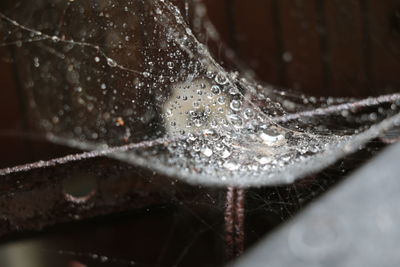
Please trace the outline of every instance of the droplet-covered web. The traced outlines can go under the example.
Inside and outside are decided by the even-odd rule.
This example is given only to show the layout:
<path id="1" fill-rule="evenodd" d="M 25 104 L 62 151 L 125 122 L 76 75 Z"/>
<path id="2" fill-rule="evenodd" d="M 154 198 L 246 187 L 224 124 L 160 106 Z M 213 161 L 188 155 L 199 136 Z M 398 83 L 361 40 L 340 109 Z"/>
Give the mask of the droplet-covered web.
<path id="1" fill-rule="evenodd" d="M 21 2 L 9 13 L 2 14 L 2 45 L 15 48 L 15 61 L 22 77 L 31 116 L 52 141 L 84 149 L 95 150 L 135 143 L 149 144 L 121 153 L 113 152 L 110 156 L 152 169 L 179 179 L 200 184 L 250 186 L 286 183 L 327 166 L 339 158 L 358 149 L 363 144 L 399 122 L 398 106 L 400 97 L 396 94 L 361 100 L 306 97 L 260 85 L 246 76 L 245 72 L 227 71 L 216 62 L 205 45 L 198 41 L 197 36 L 203 29 L 206 34 L 213 31 L 198 25 L 205 17 L 205 11 L 201 3 L 193 3 L 193 21 L 183 15 L 173 3 L 166 1 L 103 1 L 99 2 L 59 1 L 49 6 L 44 3 Z"/>

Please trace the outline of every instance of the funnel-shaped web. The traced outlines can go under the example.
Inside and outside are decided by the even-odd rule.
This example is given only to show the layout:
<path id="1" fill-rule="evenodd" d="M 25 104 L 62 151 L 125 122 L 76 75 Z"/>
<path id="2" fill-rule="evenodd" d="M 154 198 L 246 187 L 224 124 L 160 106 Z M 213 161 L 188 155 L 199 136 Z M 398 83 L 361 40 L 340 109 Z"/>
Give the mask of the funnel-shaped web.
<path id="1" fill-rule="evenodd" d="M 1 170 L 1 174 L 28 170 L 33 167 L 42 167 L 93 156 L 106 155 L 165 174 L 190 183 L 206 185 L 247 187 L 288 183 L 325 167 L 342 157 L 358 149 L 369 140 L 380 135 L 400 122 L 399 106 L 400 94 L 386 95 L 362 100 L 309 97 L 275 89 L 268 85 L 261 85 L 247 76 L 245 71 L 228 71 L 216 62 L 205 45 L 199 41 L 200 36 L 217 40 L 219 36 L 207 19 L 203 5 L 199 2 L 190 3 L 191 20 L 169 0 L 151 1 L 44 1 L 21 1 L 7 13 L 1 13 L 1 45 L 15 48 L 15 61 L 22 77 L 31 116 L 51 141 L 87 150 L 91 152 L 46 162 Z"/>

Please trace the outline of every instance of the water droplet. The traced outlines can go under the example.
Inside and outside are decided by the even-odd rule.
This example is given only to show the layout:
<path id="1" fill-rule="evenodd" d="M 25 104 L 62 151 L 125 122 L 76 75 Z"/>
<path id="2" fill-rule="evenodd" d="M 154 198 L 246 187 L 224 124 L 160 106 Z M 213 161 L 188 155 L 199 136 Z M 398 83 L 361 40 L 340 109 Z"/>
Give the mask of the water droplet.
<path id="1" fill-rule="evenodd" d="M 187 137 L 188 135 L 188 138 L 189 141 L 193 141 L 197 140 L 197 136 L 192 133 L 188 133 Z"/>
<path id="2" fill-rule="evenodd" d="M 226 162 L 223 164 L 223 168 L 224 167 L 229 170 L 233 171 L 238 170 L 240 166 L 237 164 L 230 162 Z"/>
<path id="3" fill-rule="evenodd" d="M 111 67 L 116 67 L 117 65 L 117 64 L 113 59 L 109 58 L 107 58 L 107 64 Z"/>
<path id="4" fill-rule="evenodd" d="M 196 127 L 201 127 L 202 125 L 202 121 L 199 119 L 194 119 L 193 121 Z"/>
<path id="5" fill-rule="evenodd" d="M 218 96 L 217 102 L 222 105 L 225 104 L 225 100 L 226 100 L 225 96 L 220 96 L 219 98 Z"/>
<path id="6" fill-rule="evenodd" d="M 221 156 L 221 157 L 225 159 L 229 157 L 231 154 L 231 152 L 227 149 L 226 149 L 222 151 Z"/>
<path id="7" fill-rule="evenodd" d="M 221 92 L 221 90 L 220 86 L 216 85 L 212 85 L 214 86 L 211 86 L 211 92 L 215 95 L 219 95 Z"/>
<path id="8" fill-rule="evenodd" d="M 196 152 L 199 152 L 201 149 L 200 145 L 197 141 L 193 146 L 193 150 Z"/>
<path id="9" fill-rule="evenodd" d="M 218 126 L 218 122 L 216 120 L 212 120 L 210 123 L 210 125 L 212 128 L 216 128 Z"/>
<path id="10" fill-rule="evenodd" d="M 35 67 L 39 67 L 40 65 L 39 59 L 40 58 L 36 57 L 34 59 L 34 65 Z"/>
<path id="11" fill-rule="evenodd" d="M 289 62 L 292 61 L 293 57 L 291 53 L 287 51 L 283 53 L 282 57 L 285 62 Z"/>
<path id="12" fill-rule="evenodd" d="M 250 119 L 254 117 L 254 112 L 251 108 L 247 108 L 244 112 L 244 116 L 246 119 Z"/>
<path id="13" fill-rule="evenodd" d="M 195 108 L 199 108 L 201 105 L 200 101 L 194 101 L 193 104 L 194 109 Z"/>
<path id="14" fill-rule="evenodd" d="M 231 87 L 232 88 L 229 88 L 228 92 L 230 93 L 228 94 L 234 95 L 239 94 L 239 90 L 235 87 Z"/>
<path id="15" fill-rule="evenodd" d="M 261 164 L 264 165 L 271 162 L 271 158 L 269 157 L 256 157 L 255 160 Z"/>
<path id="16" fill-rule="evenodd" d="M 170 109 L 167 109 L 165 113 L 165 116 L 170 117 L 171 117 L 173 113 L 172 112 Z"/>
<path id="17" fill-rule="evenodd" d="M 225 146 L 221 143 L 219 142 L 215 144 L 215 146 L 216 150 L 221 151 Z"/>
<path id="18" fill-rule="evenodd" d="M 238 128 L 243 126 L 243 119 L 239 116 L 235 114 L 231 114 L 226 116 L 229 121 L 233 126 Z"/>
<path id="19" fill-rule="evenodd" d="M 94 59 L 95 62 L 99 62 L 100 60 L 100 58 L 96 56 Z"/>
<path id="20" fill-rule="evenodd" d="M 60 40 L 61 39 L 57 36 L 52 36 L 51 38 L 53 42 L 59 42 Z"/>
<path id="21" fill-rule="evenodd" d="M 209 116 L 212 112 L 211 108 L 207 105 L 204 110 L 204 115 Z"/>
<path id="22" fill-rule="evenodd" d="M 174 67 L 174 63 L 170 61 L 167 62 L 167 66 L 170 70 L 171 69 Z"/>
<path id="23" fill-rule="evenodd" d="M 241 108 L 242 103 L 241 102 L 240 100 L 232 100 L 230 104 L 230 108 L 235 111 L 239 111 Z"/>
<path id="24" fill-rule="evenodd" d="M 216 75 L 215 80 L 218 84 L 223 85 L 227 84 L 228 81 L 224 74 L 218 73 L 220 74 Z"/>
<path id="25" fill-rule="evenodd" d="M 215 73 L 211 71 L 207 71 L 206 75 L 208 79 L 209 78 L 212 79 L 214 77 Z"/>
<path id="26" fill-rule="evenodd" d="M 277 129 L 270 128 L 272 129 L 267 129 L 260 133 L 259 136 L 265 144 L 272 145 L 277 144 L 285 138 Z"/>
<path id="27" fill-rule="evenodd" d="M 203 155 L 204 154 L 206 157 L 210 157 L 213 153 L 213 152 L 208 146 L 204 146 L 201 151 Z"/>

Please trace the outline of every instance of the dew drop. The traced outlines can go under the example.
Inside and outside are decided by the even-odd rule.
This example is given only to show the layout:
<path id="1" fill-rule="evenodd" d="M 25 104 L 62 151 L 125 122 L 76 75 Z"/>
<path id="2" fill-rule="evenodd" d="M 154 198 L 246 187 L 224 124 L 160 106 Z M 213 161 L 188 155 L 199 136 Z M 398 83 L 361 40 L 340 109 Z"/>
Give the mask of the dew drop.
<path id="1" fill-rule="evenodd" d="M 165 116 L 170 117 L 172 116 L 172 111 L 169 109 L 167 109 L 165 113 Z"/>
<path id="2" fill-rule="evenodd" d="M 239 94 L 239 90 L 237 88 L 233 87 L 232 87 L 230 88 L 229 88 L 228 92 L 230 93 L 228 94 L 234 95 Z"/>
<path id="3" fill-rule="evenodd" d="M 227 149 L 226 149 L 222 151 L 221 156 L 224 160 L 225 159 L 228 158 L 231 154 L 231 152 Z"/>
<path id="4" fill-rule="evenodd" d="M 242 104 L 240 100 L 232 100 L 230 104 L 230 108 L 234 111 L 239 111 L 241 108 Z"/>
<path id="5" fill-rule="evenodd" d="M 221 151 L 225 146 L 221 143 L 219 142 L 215 144 L 215 146 L 216 150 Z"/>
<path id="6" fill-rule="evenodd" d="M 254 117 L 254 112 L 251 108 L 247 108 L 244 112 L 244 116 L 246 119 L 250 119 Z"/>
<path id="7" fill-rule="evenodd" d="M 225 104 L 225 100 L 226 100 L 225 96 L 220 96 L 219 98 L 218 96 L 217 102 L 222 105 Z"/>
<path id="8" fill-rule="evenodd" d="M 201 127 L 202 125 L 202 121 L 199 119 L 194 119 L 193 121 L 196 127 Z"/>
<path id="9" fill-rule="evenodd" d="M 219 95 L 221 93 L 221 89 L 220 86 L 216 85 L 213 85 L 211 88 L 211 92 L 215 95 Z"/>
<path id="10" fill-rule="evenodd" d="M 238 170 L 240 166 L 237 164 L 230 162 L 225 162 L 223 165 L 223 167 L 231 171 L 233 171 Z"/>
<path id="11" fill-rule="evenodd" d="M 201 105 L 200 101 L 194 101 L 193 104 L 194 109 L 195 108 L 199 108 Z"/>
<path id="12" fill-rule="evenodd" d="M 208 146 L 204 146 L 201 151 L 203 155 L 204 154 L 206 157 L 212 157 L 210 156 L 214 153 L 213 152 Z"/>
<path id="13" fill-rule="evenodd" d="M 227 115 L 227 118 L 231 124 L 235 127 L 239 127 L 238 128 L 243 126 L 243 119 L 239 116 L 235 114 L 229 114 L 231 115 Z"/>
<path id="14" fill-rule="evenodd" d="M 201 149 L 201 148 L 198 142 L 197 142 L 192 146 L 194 147 L 192 147 L 195 152 L 199 152 Z"/>
<path id="15" fill-rule="evenodd" d="M 113 59 L 109 58 L 107 58 L 107 64 L 111 67 L 116 67 L 117 65 L 117 64 Z"/>
<path id="16" fill-rule="evenodd" d="M 271 162 L 271 158 L 269 157 L 256 157 L 255 160 L 261 164 L 264 165 Z"/>
<path id="17" fill-rule="evenodd" d="M 60 40 L 61 39 L 57 36 L 52 36 L 51 38 L 53 42 L 59 42 Z"/>
<path id="18" fill-rule="evenodd" d="M 222 74 L 218 74 L 217 76 L 216 74 L 215 80 L 218 84 L 223 85 L 227 84 L 228 81 L 226 77 L 224 77 L 226 76 Z"/>
<path id="19" fill-rule="evenodd" d="M 291 53 L 287 51 L 283 53 L 282 57 L 285 62 L 287 62 L 287 63 L 292 61 L 293 57 Z"/>
<path id="20" fill-rule="evenodd" d="M 204 115 L 209 116 L 212 112 L 211 108 L 207 105 L 204 110 Z"/>
<path id="21" fill-rule="evenodd" d="M 40 65 L 39 59 L 40 58 L 36 57 L 34 59 L 34 65 L 35 67 L 39 67 Z"/>
<path id="22" fill-rule="evenodd" d="M 273 129 L 268 129 L 263 132 L 261 132 L 259 136 L 263 141 L 265 143 L 269 145 L 273 145 L 284 139 L 285 137 L 277 131 Z"/>
<path id="23" fill-rule="evenodd" d="M 214 72 L 210 71 L 207 71 L 206 75 L 208 79 L 209 77 L 211 80 L 214 76 L 215 75 Z"/>
<path id="24" fill-rule="evenodd" d="M 218 126 L 218 122 L 216 120 L 212 120 L 210 123 L 210 125 L 212 128 L 216 128 Z"/>

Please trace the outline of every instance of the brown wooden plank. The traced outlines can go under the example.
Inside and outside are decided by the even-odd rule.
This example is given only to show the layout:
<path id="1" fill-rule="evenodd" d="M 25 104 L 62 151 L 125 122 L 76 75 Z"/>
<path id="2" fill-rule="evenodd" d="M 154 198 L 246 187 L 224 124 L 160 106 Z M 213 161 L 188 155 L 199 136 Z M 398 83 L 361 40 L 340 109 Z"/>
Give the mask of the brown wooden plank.
<path id="1" fill-rule="evenodd" d="M 318 95 L 325 95 L 326 93 L 320 89 L 323 87 L 323 70 L 321 54 L 320 36 L 318 32 L 319 22 L 319 16 L 317 12 L 317 1 L 294 0 L 282 0 L 278 1 L 281 19 L 284 50 L 282 56 L 285 60 L 287 66 L 285 76 L 287 86 L 297 90 Z"/>
<path id="2" fill-rule="evenodd" d="M 282 61 L 280 56 L 278 56 L 281 52 L 279 33 L 279 25 L 276 25 L 274 17 L 275 13 L 274 4 L 274 0 L 255 0 L 250 3 L 247 1 L 234 1 L 233 5 L 235 27 L 236 31 L 234 35 L 236 43 L 236 51 L 239 55 L 256 73 L 260 78 L 269 83 L 278 85 L 282 83 L 281 70 L 281 65 Z"/>
<path id="3" fill-rule="evenodd" d="M 203 0 L 204 4 L 205 4 L 207 9 L 207 13 L 210 19 L 218 31 L 222 40 L 230 47 L 234 46 L 232 42 L 230 25 L 229 10 L 228 10 L 231 0 L 217 0 L 219 1 L 211 0 Z"/>
<path id="4" fill-rule="evenodd" d="M 375 90 L 384 91 L 399 91 L 400 87 L 399 73 L 400 71 L 400 34 L 399 29 L 395 27 L 395 13 L 400 11 L 400 1 L 398 0 L 374 1 L 370 0 L 366 2 L 367 6 L 366 10 L 368 17 L 370 35 L 369 36 L 371 44 L 371 59 L 372 63 L 371 68 L 372 77 L 374 81 Z"/>
<path id="5" fill-rule="evenodd" d="M 22 163 L 28 158 L 25 152 L 24 147 L 26 143 L 17 138 L 12 138 L 16 133 L 23 134 L 25 131 L 23 123 L 21 107 L 21 101 L 17 93 L 17 86 L 11 63 L 6 63 L 5 60 L 9 60 L 8 56 L 6 57 L 7 52 L 4 48 L 0 50 L 0 70 L 1 72 L 0 87 L 0 148 L 2 152 L 0 156 L 0 168 L 7 167 L 10 165 L 18 163 Z M 9 130 L 14 131 L 14 133 L 10 133 Z"/>
<path id="6" fill-rule="evenodd" d="M 363 44 L 363 23 L 361 11 L 360 1 L 356 0 L 333 0 L 331 1 L 325 1 L 325 7 L 326 26 L 329 50 L 330 83 L 329 94 L 335 96 L 345 96 L 368 95 L 368 83 L 365 66 Z"/>

